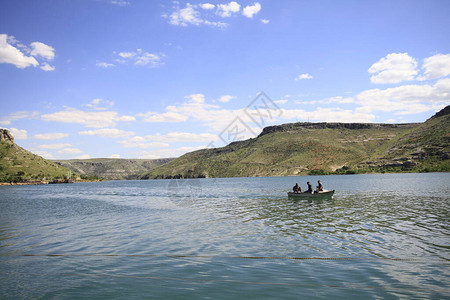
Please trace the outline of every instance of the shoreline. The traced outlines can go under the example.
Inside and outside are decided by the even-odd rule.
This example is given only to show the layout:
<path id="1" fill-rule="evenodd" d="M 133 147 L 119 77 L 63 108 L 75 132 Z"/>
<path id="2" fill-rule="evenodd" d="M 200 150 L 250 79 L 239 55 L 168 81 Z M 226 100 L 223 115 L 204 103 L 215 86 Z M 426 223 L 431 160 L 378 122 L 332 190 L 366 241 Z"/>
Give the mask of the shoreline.
<path id="1" fill-rule="evenodd" d="M 245 176 L 223 177 L 204 177 L 200 178 L 196 177 L 174 178 L 160 178 L 138 179 L 118 179 L 112 180 L 106 179 L 102 180 L 82 181 L 69 181 L 71 182 L 63 181 L 41 181 L 19 182 L 0 182 L 0 186 L 5 186 L 28 185 L 36 185 L 59 184 L 82 183 L 98 182 L 111 181 L 131 181 L 136 180 L 140 181 L 161 180 L 167 180 L 169 181 L 174 179 L 178 180 L 201 179 L 209 179 L 232 178 L 247 178 L 270 177 L 282 177 L 315 176 L 335 176 L 362 175 L 367 175 L 402 174 L 415 174 L 438 173 L 450 173 L 450 172 L 446 171 L 440 172 L 436 171 L 434 172 L 377 172 L 366 173 L 346 174 L 300 174 L 296 175 L 270 176 Z"/>
<path id="2" fill-rule="evenodd" d="M 95 182 L 99 182 L 104 180 L 85 181 L 69 181 L 65 180 L 63 181 L 39 181 L 19 182 L 0 182 L 0 186 L 8 186 L 27 185 L 39 185 L 58 184 L 65 184 L 76 183 Z"/>

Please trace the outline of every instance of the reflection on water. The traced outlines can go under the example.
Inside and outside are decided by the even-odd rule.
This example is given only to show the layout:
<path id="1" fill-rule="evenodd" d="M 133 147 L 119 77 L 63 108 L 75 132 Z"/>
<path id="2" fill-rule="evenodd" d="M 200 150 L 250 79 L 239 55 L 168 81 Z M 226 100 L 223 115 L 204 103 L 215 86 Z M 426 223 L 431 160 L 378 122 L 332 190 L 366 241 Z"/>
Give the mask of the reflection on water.
<path id="1" fill-rule="evenodd" d="M 347 299 L 403 297 L 422 298 L 445 298 L 448 293 L 449 277 L 449 261 L 450 173 L 437 174 L 406 174 L 339 176 L 324 176 L 320 178 L 327 189 L 337 189 L 332 200 L 302 200 L 288 199 L 286 193 L 295 182 L 317 181 L 318 177 L 201 179 L 195 181 L 128 181 L 46 186 L 0 187 L 0 298 L 113 298 L 140 299 L 145 295 L 163 298 L 246 298 L 331 298 Z M 431 182 L 429 188 L 410 190 Z"/>

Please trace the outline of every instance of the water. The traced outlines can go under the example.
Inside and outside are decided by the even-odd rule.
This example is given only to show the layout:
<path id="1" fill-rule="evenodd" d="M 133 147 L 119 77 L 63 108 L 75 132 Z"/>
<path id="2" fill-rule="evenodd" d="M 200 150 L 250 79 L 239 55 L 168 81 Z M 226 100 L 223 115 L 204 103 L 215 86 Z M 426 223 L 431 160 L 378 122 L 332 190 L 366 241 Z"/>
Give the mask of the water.
<path id="1" fill-rule="evenodd" d="M 450 287 L 450 173 L 431 173 L 427 174 L 398 174 L 292 177 L 136 181 L 119 181 L 33 186 L 0 186 L 0 299 L 155 299 L 267 299 L 274 298 L 297 299 L 409 299 L 414 298 L 449 299 Z M 326 189 L 337 189 L 332 200 L 290 200 L 285 192 L 297 182 L 305 189 L 306 181 L 316 183 L 320 178 Z"/>

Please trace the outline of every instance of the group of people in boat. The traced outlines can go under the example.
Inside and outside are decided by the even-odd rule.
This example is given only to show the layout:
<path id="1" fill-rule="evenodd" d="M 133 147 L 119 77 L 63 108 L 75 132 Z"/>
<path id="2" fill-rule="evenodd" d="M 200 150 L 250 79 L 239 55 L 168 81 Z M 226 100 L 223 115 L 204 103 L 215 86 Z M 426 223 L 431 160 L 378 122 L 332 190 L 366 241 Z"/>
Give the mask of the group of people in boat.
<path id="1" fill-rule="evenodd" d="M 315 192 L 318 193 L 323 191 L 323 186 L 320 180 L 318 180 L 318 184 L 316 187 L 316 188 Z M 297 182 L 293 188 L 293 192 L 296 193 L 302 193 L 301 187 L 300 187 L 298 183 Z M 312 186 L 308 180 L 307 184 L 308 188 L 307 189 L 304 193 L 313 193 L 313 189 Z"/>

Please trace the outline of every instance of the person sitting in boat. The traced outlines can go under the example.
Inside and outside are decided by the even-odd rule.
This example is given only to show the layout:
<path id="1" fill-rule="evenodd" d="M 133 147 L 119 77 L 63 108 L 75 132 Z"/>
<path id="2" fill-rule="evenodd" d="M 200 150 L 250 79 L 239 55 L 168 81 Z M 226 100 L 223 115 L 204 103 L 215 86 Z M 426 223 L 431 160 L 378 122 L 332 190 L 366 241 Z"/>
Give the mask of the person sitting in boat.
<path id="1" fill-rule="evenodd" d="M 293 192 L 296 193 L 301 193 L 301 188 L 298 184 L 297 182 L 293 188 Z"/>
<path id="2" fill-rule="evenodd" d="M 306 192 L 309 193 L 313 193 L 312 185 L 311 185 L 309 181 L 307 183 L 308 188 Z"/>
<path id="3" fill-rule="evenodd" d="M 318 186 L 316 188 L 316 192 L 322 192 L 323 190 L 323 186 L 321 182 L 320 181 L 319 179 L 318 181 Z"/>

